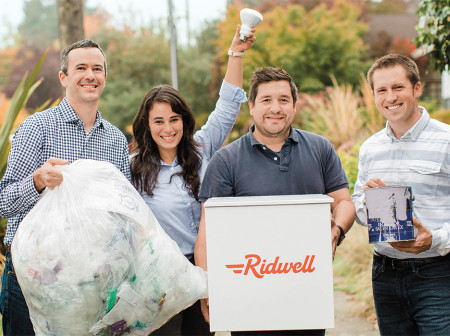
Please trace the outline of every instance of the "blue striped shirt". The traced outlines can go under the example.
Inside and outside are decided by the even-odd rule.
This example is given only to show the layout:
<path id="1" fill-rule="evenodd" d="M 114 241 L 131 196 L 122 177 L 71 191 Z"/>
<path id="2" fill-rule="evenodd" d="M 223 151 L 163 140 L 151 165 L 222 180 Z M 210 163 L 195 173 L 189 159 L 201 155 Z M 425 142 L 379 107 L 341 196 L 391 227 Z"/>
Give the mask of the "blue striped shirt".
<path id="1" fill-rule="evenodd" d="M 449 169 L 450 157 L 450 125 L 432 119 L 424 108 L 420 107 L 422 114 L 419 120 L 399 140 L 394 136 L 388 122 L 386 128 L 375 134 L 362 144 L 360 151 L 359 171 L 354 193 L 352 197 L 356 210 L 357 222 L 363 225 L 367 225 L 366 209 L 364 203 L 364 185 L 369 179 L 378 178 L 389 186 L 411 186 L 414 197 L 413 206 L 414 216 L 432 232 L 432 248 L 417 255 L 396 250 L 387 243 L 375 243 L 375 251 L 381 254 L 398 259 L 432 257 L 447 254 L 450 250 L 450 173 Z"/>
<path id="2" fill-rule="evenodd" d="M 175 174 L 181 172 L 182 168 L 178 163 L 178 159 L 176 158 L 170 166 L 161 160 L 161 168 L 157 180 L 157 184 L 153 192 L 153 197 L 143 192 L 141 195 L 154 214 L 160 224 L 166 232 L 178 245 L 181 251 L 187 258 L 192 258 L 201 216 L 201 203 L 191 196 L 186 189 L 183 177 Z M 213 154 L 220 148 L 233 127 L 242 103 L 247 101 L 245 91 L 238 87 L 223 81 L 216 107 L 210 115 L 206 124 L 194 134 L 194 139 L 201 144 L 202 165 L 199 174 L 202 181 L 209 162 Z"/>
<path id="3" fill-rule="evenodd" d="M 7 231 L 4 240 L 5 245 L 11 245 L 14 236 L 19 224 L 36 203 L 40 196 L 34 185 L 32 174 L 51 157 L 63 159 L 73 162 L 78 159 L 91 159 L 112 162 L 130 180 L 128 149 L 126 138 L 117 128 L 102 118 L 98 110 L 95 123 L 89 133 L 86 132 L 82 121 L 64 97 L 58 106 L 35 114 L 27 118 L 18 128 L 13 139 L 8 159 L 7 169 L 0 183 L 0 216 L 8 219 Z"/>

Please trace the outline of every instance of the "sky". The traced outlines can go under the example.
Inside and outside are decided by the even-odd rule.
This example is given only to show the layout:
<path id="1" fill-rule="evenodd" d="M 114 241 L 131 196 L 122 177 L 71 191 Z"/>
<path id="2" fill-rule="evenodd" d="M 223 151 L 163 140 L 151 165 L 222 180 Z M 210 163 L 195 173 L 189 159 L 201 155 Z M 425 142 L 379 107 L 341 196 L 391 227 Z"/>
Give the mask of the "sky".
<path id="1" fill-rule="evenodd" d="M 168 14 L 168 0 L 130 0 L 126 1 L 120 0 L 84 0 L 88 7 L 95 7 L 99 5 L 106 9 L 114 18 L 114 23 L 119 25 L 125 23 L 136 26 L 143 25 L 153 20 L 167 20 Z M 198 31 L 205 20 L 222 17 L 225 15 L 226 5 L 226 0 L 172 0 L 178 35 L 180 42 L 188 38 L 182 33 L 187 31 L 186 19 L 186 6 L 189 12 L 190 26 L 192 31 Z M 8 35 L 12 29 L 14 31 L 23 18 L 23 6 L 24 0 L 0 0 L 0 47 L 5 45 L 4 39 L 8 40 Z M 50 0 L 41 0 L 47 2 Z"/>

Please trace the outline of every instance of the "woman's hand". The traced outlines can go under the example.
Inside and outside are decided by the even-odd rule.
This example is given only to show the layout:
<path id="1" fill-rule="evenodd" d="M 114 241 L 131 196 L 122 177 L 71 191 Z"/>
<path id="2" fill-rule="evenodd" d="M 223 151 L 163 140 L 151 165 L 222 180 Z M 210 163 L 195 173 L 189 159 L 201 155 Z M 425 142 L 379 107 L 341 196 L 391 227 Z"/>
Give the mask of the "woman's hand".
<path id="1" fill-rule="evenodd" d="M 252 29 L 245 41 L 243 43 L 240 39 L 240 33 L 241 25 L 237 25 L 236 33 L 232 41 L 230 48 L 233 52 L 243 52 L 251 48 L 256 39 L 255 34 L 255 28 L 252 28 Z"/>

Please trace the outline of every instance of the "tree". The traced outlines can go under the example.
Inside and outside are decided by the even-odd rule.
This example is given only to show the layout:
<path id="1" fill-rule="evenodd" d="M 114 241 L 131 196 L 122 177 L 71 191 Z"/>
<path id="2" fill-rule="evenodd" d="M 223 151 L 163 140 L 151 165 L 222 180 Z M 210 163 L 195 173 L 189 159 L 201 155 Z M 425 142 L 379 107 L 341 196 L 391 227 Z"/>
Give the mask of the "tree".
<path id="1" fill-rule="evenodd" d="M 120 29 L 113 27 L 104 27 L 93 37 L 103 48 L 106 54 L 108 62 L 108 74 L 107 83 L 100 102 L 100 110 L 103 116 L 123 131 L 130 131 L 129 126 L 132 122 L 141 102 L 146 93 L 154 86 L 162 84 L 171 84 L 170 71 L 169 41 L 166 36 L 166 29 L 162 26 L 152 26 L 135 31 L 125 26 Z M 193 111 L 197 115 L 210 112 L 217 97 L 210 93 L 216 90 L 211 84 L 211 63 L 215 53 L 212 42 L 215 38 L 216 27 L 214 23 L 207 23 L 197 38 L 197 43 L 191 47 L 180 46 L 178 50 L 179 68 L 179 90 Z"/>
<path id="2" fill-rule="evenodd" d="M 124 131 L 127 125 L 131 124 L 142 99 L 152 86 L 163 84 L 170 84 L 169 43 L 163 33 L 155 33 L 153 29 L 142 29 L 136 32 L 127 27 L 120 29 L 106 27 L 93 37 L 103 48 L 107 57 L 108 65 L 108 79 L 100 103 L 100 111 L 105 118 Z"/>
<path id="3" fill-rule="evenodd" d="M 61 44 L 61 48 L 64 48 L 69 45 L 84 38 L 83 13 L 83 0 L 58 0 L 58 23 L 59 39 Z"/>
<path id="4" fill-rule="evenodd" d="M 263 14 L 265 19 L 257 28 L 257 41 L 250 51 L 245 55 L 244 72 L 245 86 L 254 69 L 261 66 L 278 66 L 287 70 L 297 83 L 302 91 L 311 92 L 322 90 L 326 87 L 332 85 L 331 75 L 333 74 L 338 82 L 355 84 L 359 83 L 360 73 L 365 71 L 367 67 L 364 62 L 365 48 L 363 37 L 367 29 L 367 25 L 359 20 L 359 9 L 355 6 L 343 1 L 337 1 L 332 8 L 328 8 L 324 5 L 320 5 L 308 12 L 303 7 L 296 5 L 292 5 L 285 7 L 278 6 Z M 218 43 L 224 64 L 222 74 L 225 69 L 226 52 L 229 46 L 229 40 L 236 28 L 235 23 L 239 21 L 239 11 L 237 7 L 229 6 L 225 21 L 219 25 L 219 36 Z"/>
<path id="5" fill-rule="evenodd" d="M 421 15 L 421 20 L 423 20 L 424 24 L 423 26 L 418 25 L 417 29 L 419 34 L 416 39 L 418 45 L 431 47 L 430 57 L 435 70 L 442 72 L 449 66 L 450 62 L 450 4 L 449 0 L 425 0 L 422 1 L 418 10 L 418 14 Z"/>
<path id="6" fill-rule="evenodd" d="M 18 27 L 18 31 L 22 42 L 32 40 L 43 47 L 44 51 L 53 41 L 57 39 L 57 14 L 56 1 L 26 0 L 23 6 L 23 11 L 24 15 L 23 20 Z"/>

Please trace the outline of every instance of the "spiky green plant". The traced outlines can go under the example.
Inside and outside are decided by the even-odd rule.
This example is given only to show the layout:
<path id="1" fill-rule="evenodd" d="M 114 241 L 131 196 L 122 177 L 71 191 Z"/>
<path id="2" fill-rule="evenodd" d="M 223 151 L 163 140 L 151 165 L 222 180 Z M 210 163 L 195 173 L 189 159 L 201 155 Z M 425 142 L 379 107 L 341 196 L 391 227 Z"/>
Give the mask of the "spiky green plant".
<path id="1" fill-rule="evenodd" d="M 10 143 L 9 139 L 14 122 L 19 112 L 25 105 L 31 95 L 40 84 L 43 79 L 36 80 L 37 77 L 45 58 L 49 49 L 47 49 L 41 57 L 29 77 L 27 72 L 23 77 L 10 101 L 10 105 L 5 115 L 3 123 L 0 130 L 0 178 L 4 175 L 7 165 L 7 160 L 10 148 Z"/>
<path id="2" fill-rule="evenodd" d="M 23 77 L 14 94 L 11 99 L 9 107 L 5 114 L 3 123 L 0 129 L 0 179 L 4 175 L 7 165 L 7 161 L 10 148 L 10 142 L 9 140 L 14 122 L 19 112 L 25 105 L 28 99 L 42 81 L 42 79 L 36 80 L 39 72 L 49 49 L 47 49 L 42 56 L 33 70 L 30 76 L 27 78 L 28 74 L 26 73 Z M 0 273 L 3 273 L 5 247 L 3 244 L 3 238 L 5 230 L 7 224 L 7 220 L 0 217 L 0 251 L 3 255 L 0 255 Z M 0 329 L 0 335 L 4 334 Z"/>

